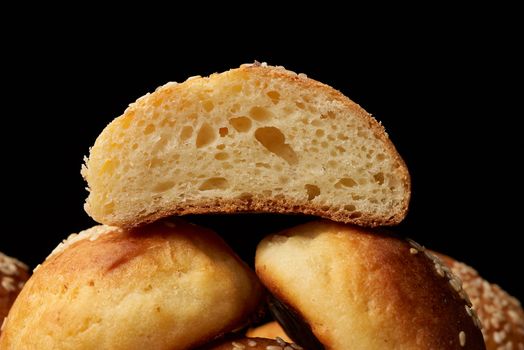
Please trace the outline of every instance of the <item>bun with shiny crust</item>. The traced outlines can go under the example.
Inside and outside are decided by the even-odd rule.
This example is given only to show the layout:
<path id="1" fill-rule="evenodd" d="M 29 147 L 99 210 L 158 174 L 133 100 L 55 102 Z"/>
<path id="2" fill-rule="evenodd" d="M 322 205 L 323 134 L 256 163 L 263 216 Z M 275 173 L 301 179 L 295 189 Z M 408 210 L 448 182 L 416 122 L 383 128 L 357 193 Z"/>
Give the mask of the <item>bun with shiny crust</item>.
<path id="1" fill-rule="evenodd" d="M 482 331 L 485 339 L 487 350 L 511 349 L 516 350 L 524 350 L 524 312 L 520 302 L 515 298 L 510 295 L 497 285 L 490 283 L 481 277 L 476 270 L 469 266 L 443 254 L 436 253 L 451 269 L 451 271 L 463 281 L 463 287 L 471 299 L 474 309 L 482 323 L 483 327 Z"/>
<path id="2" fill-rule="evenodd" d="M 460 281 L 453 275 L 443 269 L 441 261 L 415 243 L 371 230 L 325 221 L 308 223 L 267 237 L 258 245 L 256 256 L 256 271 L 262 282 L 284 307 L 294 312 L 308 326 L 325 349 L 341 350 L 346 349 L 400 349 L 404 350 L 437 349 L 485 349 L 479 322 L 471 312 L 467 297 L 461 287 Z M 302 345 L 300 337 L 288 332 L 289 336 Z"/>
<path id="3" fill-rule="evenodd" d="M 26 265 L 19 261 L 0 252 L 0 323 L 2 323 L 17 296 L 29 277 L 28 268 Z"/>
<path id="4" fill-rule="evenodd" d="M 254 274 L 248 268 L 214 232 L 185 222 L 172 220 L 157 223 L 130 231 L 108 226 L 97 226 L 72 237 L 58 247 L 35 272 L 12 307 L 0 339 L 0 348 L 4 350 L 19 349 L 126 349 L 184 350 L 206 343 L 216 337 L 245 325 L 248 318 L 257 307 L 261 298 L 261 288 Z"/>

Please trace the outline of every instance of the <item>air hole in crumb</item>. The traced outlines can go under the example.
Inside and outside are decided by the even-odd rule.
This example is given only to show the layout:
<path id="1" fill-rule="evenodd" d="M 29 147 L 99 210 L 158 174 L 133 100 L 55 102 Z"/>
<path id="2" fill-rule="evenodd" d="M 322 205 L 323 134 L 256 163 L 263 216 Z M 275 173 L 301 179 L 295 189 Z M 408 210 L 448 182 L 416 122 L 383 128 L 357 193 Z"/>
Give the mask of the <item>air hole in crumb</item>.
<path id="1" fill-rule="evenodd" d="M 204 109 L 208 112 L 212 111 L 214 109 L 214 105 L 212 101 L 206 100 L 208 101 L 204 101 L 202 105 L 203 105 Z"/>
<path id="2" fill-rule="evenodd" d="M 219 144 L 215 147 L 219 150 L 221 150 L 225 149 L 225 144 Z"/>
<path id="3" fill-rule="evenodd" d="M 133 151 L 134 150 L 138 148 L 138 144 L 136 143 L 135 142 L 132 146 Z"/>
<path id="4" fill-rule="evenodd" d="M 284 159 L 288 163 L 292 165 L 298 163 L 298 158 L 296 154 L 289 144 L 285 144 L 285 136 L 278 128 L 274 127 L 264 127 L 262 128 L 258 128 L 255 132 L 255 137 L 266 149 L 280 157 Z"/>
<path id="5" fill-rule="evenodd" d="M 373 176 L 375 181 L 380 185 L 382 185 L 384 182 L 384 175 L 381 171 L 380 173 L 378 173 Z"/>
<path id="6" fill-rule="evenodd" d="M 192 126 L 184 126 L 181 131 L 180 136 L 181 141 L 185 141 L 189 139 L 192 136 L 193 130 Z"/>
<path id="7" fill-rule="evenodd" d="M 229 154 L 225 152 L 221 152 L 214 155 L 216 156 L 214 158 L 218 160 L 225 160 L 229 158 Z"/>
<path id="8" fill-rule="evenodd" d="M 350 211 L 351 212 L 356 210 L 356 207 L 353 205 L 345 205 L 344 208 L 346 211 Z"/>
<path id="9" fill-rule="evenodd" d="M 167 182 L 162 182 L 157 184 L 153 189 L 154 192 L 164 192 L 172 188 L 175 184 L 173 181 L 165 181 Z"/>
<path id="10" fill-rule="evenodd" d="M 356 186 L 358 184 L 351 178 L 342 178 L 335 184 L 335 188 L 337 188 L 348 187 L 348 188 Z"/>
<path id="11" fill-rule="evenodd" d="M 262 107 L 254 106 L 256 107 L 252 107 L 249 113 L 249 114 L 254 120 L 259 121 L 264 121 L 269 119 L 272 117 L 272 113 L 266 109 Z"/>
<path id="12" fill-rule="evenodd" d="M 211 143 L 215 140 L 216 136 L 214 131 L 209 124 L 205 123 L 204 123 L 198 132 L 196 139 L 196 147 L 199 148 L 203 147 L 210 144 Z"/>
<path id="13" fill-rule="evenodd" d="M 146 128 L 144 130 L 144 134 L 146 135 L 151 133 L 155 131 L 155 126 L 152 124 L 148 124 Z"/>
<path id="14" fill-rule="evenodd" d="M 266 93 L 269 98 L 271 99 L 274 104 L 276 104 L 278 103 L 280 99 L 280 95 L 279 92 L 275 91 L 270 91 Z"/>
<path id="15" fill-rule="evenodd" d="M 229 123 L 239 132 L 246 132 L 250 130 L 252 124 L 251 120 L 248 117 L 242 116 L 238 117 L 236 117 L 229 119 Z"/>
<path id="16" fill-rule="evenodd" d="M 349 139 L 347 136 L 341 133 L 340 133 L 337 135 L 338 139 L 343 140 L 344 140 L 344 141 Z"/>
<path id="17" fill-rule="evenodd" d="M 306 108 L 305 107 L 304 103 L 298 102 L 295 103 L 298 108 L 302 109 Z"/>
<path id="18" fill-rule="evenodd" d="M 358 212 L 355 212 L 351 214 L 350 215 L 349 217 L 353 219 L 356 218 L 358 218 L 362 216 L 362 213 Z"/>
<path id="19" fill-rule="evenodd" d="M 336 149 L 341 153 L 345 153 L 346 150 L 342 147 L 340 146 L 336 146 Z"/>
<path id="20" fill-rule="evenodd" d="M 316 136 L 319 137 L 323 137 L 325 133 L 324 134 L 324 130 L 320 129 L 317 129 L 315 133 Z"/>
<path id="21" fill-rule="evenodd" d="M 376 155 L 376 159 L 379 161 L 382 161 L 386 159 L 385 155 L 381 153 Z"/>
<path id="22" fill-rule="evenodd" d="M 229 186 L 228 182 L 225 178 L 221 177 L 212 177 L 214 178 L 210 178 L 203 182 L 199 188 L 200 191 L 215 190 L 223 190 L 228 188 Z"/>
<path id="23" fill-rule="evenodd" d="M 289 178 L 285 176 L 280 176 L 279 179 L 280 184 L 285 184 L 289 182 Z"/>
<path id="24" fill-rule="evenodd" d="M 222 137 L 224 137 L 228 135 L 228 131 L 229 131 L 227 127 L 221 127 L 223 128 L 219 128 L 219 135 Z"/>
<path id="25" fill-rule="evenodd" d="M 256 162 L 256 167 L 261 167 L 268 168 L 268 169 L 272 167 L 267 163 L 259 162 L 257 164 Z"/>
<path id="26" fill-rule="evenodd" d="M 308 201 L 310 201 L 312 200 L 319 195 L 320 195 L 320 190 L 318 186 L 310 184 L 306 184 L 305 187 L 306 190 L 308 195 Z"/>
<path id="27" fill-rule="evenodd" d="M 323 148 L 327 148 L 328 147 L 328 143 L 324 141 L 322 143 L 321 141 L 321 145 Z"/>

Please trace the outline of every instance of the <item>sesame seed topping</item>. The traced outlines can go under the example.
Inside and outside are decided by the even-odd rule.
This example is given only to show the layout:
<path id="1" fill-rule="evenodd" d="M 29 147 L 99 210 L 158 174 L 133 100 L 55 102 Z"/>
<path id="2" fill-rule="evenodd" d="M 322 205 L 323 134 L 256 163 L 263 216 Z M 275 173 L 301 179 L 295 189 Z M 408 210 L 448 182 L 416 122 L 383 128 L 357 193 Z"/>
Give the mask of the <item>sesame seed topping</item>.
<path id="1" fill-rule="evenodd" d="M 232 343 L 234 349 L 245 349 L 245 345 L 242 344 L 234 341 Z"/>
<path id="2" fill-rule="evenodd" d="M 464 331 L 461 331 L 459 334 L 459 338 L 460 346 L 463 347 L 465 346 L 466 342 L 466 335 Z"/>
<path id="3" fill-rule="evenodd" d="M 250 347 L 255 347 L 257 344 L 257 342 L 253 340 L 251 340 L 251 339 L 247 341 L 247 345 Z"/>
<path id="4" fill-rule="evenodd" d="M 288 344 L 280 337 L 276 337 L 275 339 L 280 346 L 285 346 Z"/>
<path id="5" fill-rule="evenodd" d="M 122 231 L 122 229 L 116 227 L 101 225 L 99 225 L 83 231 L 77 234 L 73 234 L 69 235 L 67 239 L 63 240 L 51 253 L 47 258 L 49 258 L 64 251 L 68 248 L 73 244 L 80 241 L 87 239 L 90 241 L 94 241 L 98 239 L 102 235 L 107 234 L 113 232 Z"/>
<path id="6" fill-rule="evenodd" d="M 418 250 L 415 248 L 411 247 L 409 251 L 410 251 L 410 253 L 414 255 L 418 253 Z"/>
<path id="7" fill-rule="evenodd" d="M 0 252 L 0 272 L 6 275 L 18 275 L 18 269 L 20 268 L 26 270 L 27 270 L 27 266 L 21 262 L 14 258 L 8 256 Z"/>

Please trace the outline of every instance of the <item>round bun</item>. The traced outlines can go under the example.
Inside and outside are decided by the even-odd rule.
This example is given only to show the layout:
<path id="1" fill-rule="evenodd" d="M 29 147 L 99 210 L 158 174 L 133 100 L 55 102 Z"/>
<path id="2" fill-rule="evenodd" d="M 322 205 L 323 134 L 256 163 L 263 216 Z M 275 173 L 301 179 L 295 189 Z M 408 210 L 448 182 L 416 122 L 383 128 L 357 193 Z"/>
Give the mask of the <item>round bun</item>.
<path id="1" fill-rule="evenodd" d="M 11 306 L 29 277 L 27 266 L 21 262 L 0 252 L 0 324 L 7 315 Z"/>
<path id="2" fill-rule="evenodd" d="M 97 226 L 72 237 L 58 247 L 35 272 L 13 305 L 0 340 L 0 348 L 4 350 L 15 349 L 145 349 L 168 350 L 186 349 L 203 344 L 216 337 L 245 325 L 247 319 L 258 306 L 261 296 L 261 288 L 255 276 L 217 235 L 211 231 L 180 221 L 164 221 L 129 231 L 107 226 Z"/>
<path id="3" fill-rule="evenodd" d="M 264 324 L 258 327 L 249 329 L 246 334 L 247 337 L 260 338 L 276 338 L 278 337 L 288 342 L 292 342 L 292 341 L 285 332 L 279 324 L 275 321 Z"/>
<path id="4" fill-rule="evenodd" d="M 479 323 L 467 304 L 467 296 L 461 287 L 460 281 L 435 257 L 418 244 L 371 230 L 325 221 L 318 221 L 305 224 L 265 238 L 258 246 L 256 257 L 256 270 L 262 282 L 279 301 L 302 318 L 325 349 L 381 349 L 485 349 Z M 300 344 L 300 339 L 291 333 L 287 334 Z"/>
<path id="5" fill-rule="evenodd" d="M 249 337 L 245 338 L 227 338 L 216 341 L 198 349 L 201 350 L 301 350 L 304 349 L 296 344 L 287 342 L 280 338 L 272 339 L 257 337 Z"/>
<path id="6" fill-rule="evenodd" d="M 450 257 L 438 254 L 442 259 L 463 282 L 463 287 L 470 297 L 473 305 L 483 326 L 482 330 L 486 344 L 487 350 L 511 349 L 520 350 L 524 350 L 524 312 L 519 301 L 501 289 L 498 285 L 490 283 L 482 278 L 475 269 Z"/>

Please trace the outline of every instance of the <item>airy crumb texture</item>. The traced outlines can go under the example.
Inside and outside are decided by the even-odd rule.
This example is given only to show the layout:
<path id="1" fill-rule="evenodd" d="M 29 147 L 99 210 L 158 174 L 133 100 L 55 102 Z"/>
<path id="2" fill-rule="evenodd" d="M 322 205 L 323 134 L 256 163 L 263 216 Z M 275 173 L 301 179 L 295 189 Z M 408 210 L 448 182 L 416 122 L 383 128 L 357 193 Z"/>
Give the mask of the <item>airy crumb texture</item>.
<path id="1" fill-rule="evenodd" d="M 473 309 L 477 314 L 482 323 L 483 327 L 482 331 L 485 339 L 487 350 L 504 350 L 508 349 L 517 350 L 524 350 L 524 312 L 519 301 L 507 293 L 497 285 L 490 283 L 482 278 L 475 269 L 467 265 L 457 261 L 449 257 L 439 254 L 442 259 L 463 282 L 463 287 L 470 297 L 473 305 Z"/>
<path id="2" fill-rule="evenodd" d="M 255 64 L 248 65 L 206 78 L 194 77 L 180 84 L 170 83 L 139 99 L 104 129 L 96 141 L 82 170 L 90 191 L 84 208 L 97 222 L 124 227 L 131 227 L 166 216 L 194 213 L 262 212 L 311 214 L 342 222 L 371 226 L 397 224 L 406 216 L 410 194 L 410 181 L 407 169 L 381 125 L 358 105 L 331 87 L 279 67 Z"/>
<path id="3" fill-rule="evenodd" d="M 17 259 L 10 257 L 0 252 L 0 323 L 3 326 L 4 319 L 7 315 L 11 306 L 28 278 L 29 278 L 28 267 Z"/>
<path id="4" fill-rule="evenodd" d="M 456 276 L 445 270 L 439 260 L 414 243 L 375 231 L 326 221 L 302 225 L 265 238 L 258 246 L 256 256 L 256 271 L 262 282 L 275 297 L 295 311 L 310 325 L 313 332 L 326 349 L 407 350 L 434 349 L 481 350 L 485 348 L 478 321 L 467 312 L 468 301 Z M 419 252 L 413 255 L 411 248 Z"/>
<path id="5" fill-rule="evenodd" d="M 282 328 L 276 321 L 273 321 L 262 325 L 258 327 L 249 329 L 246 334 L 247 337 L 274 338 L 278 337 L 288 342 L 292 342 L 292 341 Z"/>
<path id="6" fill-rule="evenodd" d="M 238 338 L 236 337 L 227 337 L 227 338 L 219 340 L 197 349 L 200 350 L 307 350 L 309 349 L 304 349 L 296 344 L 287 342 L 281 338 L 271 339 L 259 337 Z"/>
<path id="7" fill-rule="evenodd" d="M 261 299 L 261 288 L 254 274 L 214 232 L 179 221 L 164 221 L 129 231 L 99 227 L 81 235 L 82 239 L 74 239 L 48 257 L 29 280 L 12 307 L 0 339 L 0 350 L 37 349 L 94 349 L 129 350 L 134 349 L 183 350 L 204 344 L 218 336 L 244 326 L 251 313 L 256 310 Z"/>

